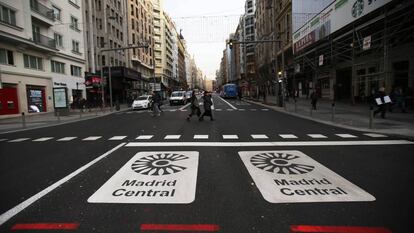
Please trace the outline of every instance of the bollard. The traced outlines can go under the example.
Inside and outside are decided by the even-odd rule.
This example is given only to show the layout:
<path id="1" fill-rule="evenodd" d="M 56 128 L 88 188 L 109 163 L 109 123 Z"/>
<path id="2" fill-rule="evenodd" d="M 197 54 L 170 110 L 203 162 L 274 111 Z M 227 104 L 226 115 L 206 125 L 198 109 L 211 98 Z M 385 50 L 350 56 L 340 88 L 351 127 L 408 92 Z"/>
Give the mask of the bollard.
<path id="1" fill-rule="evenodd" d="M 295 97 L 294 102 L 294 110 L 296 114 L 297 112 L 297 100 Z"/>
<path id="2" fill-rule="evenodd" d="M 371 104 L 369 114 L 369 128 L 372 129 L 373 125 L 373 118 L 374 114 L 373 111 L 373 107 Z"/>
<path id="3" fill-rule="evenodd" d="M 23 112 L 21 113 L 22 117 L 22 127 L 25 128 L 26 128 L 26 124 L 25 113 Z"/>
<path id="4" fill-rule="evenodd" d="M 60 113 L 57 109 L 56 113 L 57 119 L 60 124 L 61 119 L 60 118 Z"/>
<path id="5" fill-rule="evenodd" d="M 332 103 L 332 114 L 331 119 L 333 123 L 335 120 L 335 103 Z"/>

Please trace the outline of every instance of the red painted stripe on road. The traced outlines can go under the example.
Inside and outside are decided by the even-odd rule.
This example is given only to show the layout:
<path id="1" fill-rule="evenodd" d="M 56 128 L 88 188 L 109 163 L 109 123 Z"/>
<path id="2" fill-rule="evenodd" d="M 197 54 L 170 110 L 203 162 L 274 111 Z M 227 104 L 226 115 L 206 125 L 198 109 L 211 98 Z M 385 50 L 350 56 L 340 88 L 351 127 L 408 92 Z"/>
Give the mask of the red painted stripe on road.
<path id="1" fill-rule="evenodd" d="M 10 229 L 13 230 L 76 230 L 79 226 L 81 224 L 77 223 L 27 223 L 23 224 L 16 224 Z"/>
<path id="2" fill-rule="evenodd" d="M 300 225 L 292 225 L 290 228 L 292 232 L 307 233 L 391 233 L 393 232 L 388 229 L 383 227 L 374 227 L 352 226 L 320 226 Z"/>
<path id="3" fill-rule="evenodd" d="M 213 224 L 141 224 L 140 229 L 142 231 L 154 230 L 157 231 L 200 231 L 211 232 L 215 232 L 220 230 L 220 226 Z"/>

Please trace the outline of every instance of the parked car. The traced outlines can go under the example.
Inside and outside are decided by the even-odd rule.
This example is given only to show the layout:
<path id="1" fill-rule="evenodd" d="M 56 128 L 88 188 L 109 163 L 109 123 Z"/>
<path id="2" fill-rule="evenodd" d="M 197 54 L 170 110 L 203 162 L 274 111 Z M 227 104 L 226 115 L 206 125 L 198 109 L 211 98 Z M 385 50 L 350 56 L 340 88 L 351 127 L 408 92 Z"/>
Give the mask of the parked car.
<path id="1" fill-rule="evenodd" d="M 182 105 L 186 103 L 186 92 L 184 91 L 173 91 L 171 95 L 169 101 L 171 106 L 175 104 L 182 104 Z"/>
<path id="2" fill-rule="evenodd" d="M 153 103 L 152 96 L 150 95 L 143 95 L 134 100 L 132 104 L 132 110 L 143 109 L 147 109 L 152 107 Z"/>

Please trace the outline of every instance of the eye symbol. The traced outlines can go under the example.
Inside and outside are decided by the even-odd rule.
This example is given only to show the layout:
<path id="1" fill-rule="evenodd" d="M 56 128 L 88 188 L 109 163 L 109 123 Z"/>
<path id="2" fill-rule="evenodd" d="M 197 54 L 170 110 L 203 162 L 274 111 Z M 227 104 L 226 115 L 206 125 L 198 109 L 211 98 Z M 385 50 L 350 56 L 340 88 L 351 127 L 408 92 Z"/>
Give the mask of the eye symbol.
<path id="1" fill-rule="evenodd" d="M 251 163 L 258 168 L 270 172 L 280 174 L 287 174 L 291 175 L 302 174 L 308 173 L 314 169 L 314 166 L 307 165 L 294 163 L 291 161 L 300 157 L 295 155 L 284 153 L 262 153 L 253 156 L 250 160 Z"/>
<path id="2" fill-rule="evenodd" d="M 180 166 L 173 163 L 183 160 L 188 159 L 188 157 L 180 154 L 168 153 L 161 153 L 147 156 L 135 161 L 131 167 L 134 171 L 140 174 L 154 176 L 167 175 L 180 172 L 186 169 L 186 167 Z"/>

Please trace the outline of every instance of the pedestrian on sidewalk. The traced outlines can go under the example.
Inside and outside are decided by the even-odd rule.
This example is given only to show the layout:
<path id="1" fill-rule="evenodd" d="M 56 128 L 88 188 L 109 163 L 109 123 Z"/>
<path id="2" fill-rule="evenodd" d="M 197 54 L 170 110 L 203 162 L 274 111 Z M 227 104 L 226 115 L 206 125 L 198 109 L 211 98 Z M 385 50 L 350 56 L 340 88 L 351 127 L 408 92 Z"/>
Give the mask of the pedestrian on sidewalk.
<path id="1" fill-rule="evenodd" d="M 316 106 L 318 98 L 317 93 L 314 91 L 312 92 L 310 98 L 311 96 L 311 102 L 312 108 L 313 110 L 317 110 Z"/>
<path id="2" fill-rule="evenodd" d="M 376 114 L 381 113 L 381 118 L 385 118 L 387 104 L 384 98 L 386 96 L 385 89 L 386 88 L 383 87 L 379 88 L 378 93 L 377 93 L 375 98 L 376 100 L 379 99 L 379 101 L 376 101 L 376 102 L 378 106 L 377 110 L 374 111 L 374 116 L 375 118 Z"/>
<path id="3" fill-rule="evenodd" d="M 153 104 L 152 108 L 152 112 L 151 116 L 160 116 L 160 112 L 159 105 L 161 101 L 161 97 L 160 97 L 159 93 L 154 91 L 152 94 Z"/>
<path id="4" fill-rule="evenodd" d="M 396 102 L 394 103 L 396 104 L 392 104 L 389 106 L 389 110 L 391 113 L 394 109 L 394 105 L 395 106 L 400 109 L 402 113 L 406 113 L 406 109 L 405 104 L 406 106 L 405 99 L 405 94 L 402 88 L 400 87 L 396 87 L 398 88 L 395 88 L 392 94 L 392 95 L 391 99 Z"/>
<path id="5" fill-rule="evenodd" d="M 201 111 L 199 107 L 199 103 L 197 98 L 195 94 L 195 91 L 192 91 L 192 94 L 190 98 L 190 103 L 191 113 L 188 115 L 187 120 L 190 121 L 190 118 L 196 114 L 200 119 Z"/>
<path id="6" fill-rule="evenodd" d="M 212 113 L 212 109 L 211 109 L 213 102 L 212 104 L 211 94 L 207 91 L 205 91 L 204 94 L 203 98 L 204 110 L 203 114 L 199 117 L 199 121 L 203 121 L 204 116 L 210 116 L 210 120 L 213 121 L 214 121 Z"/>

